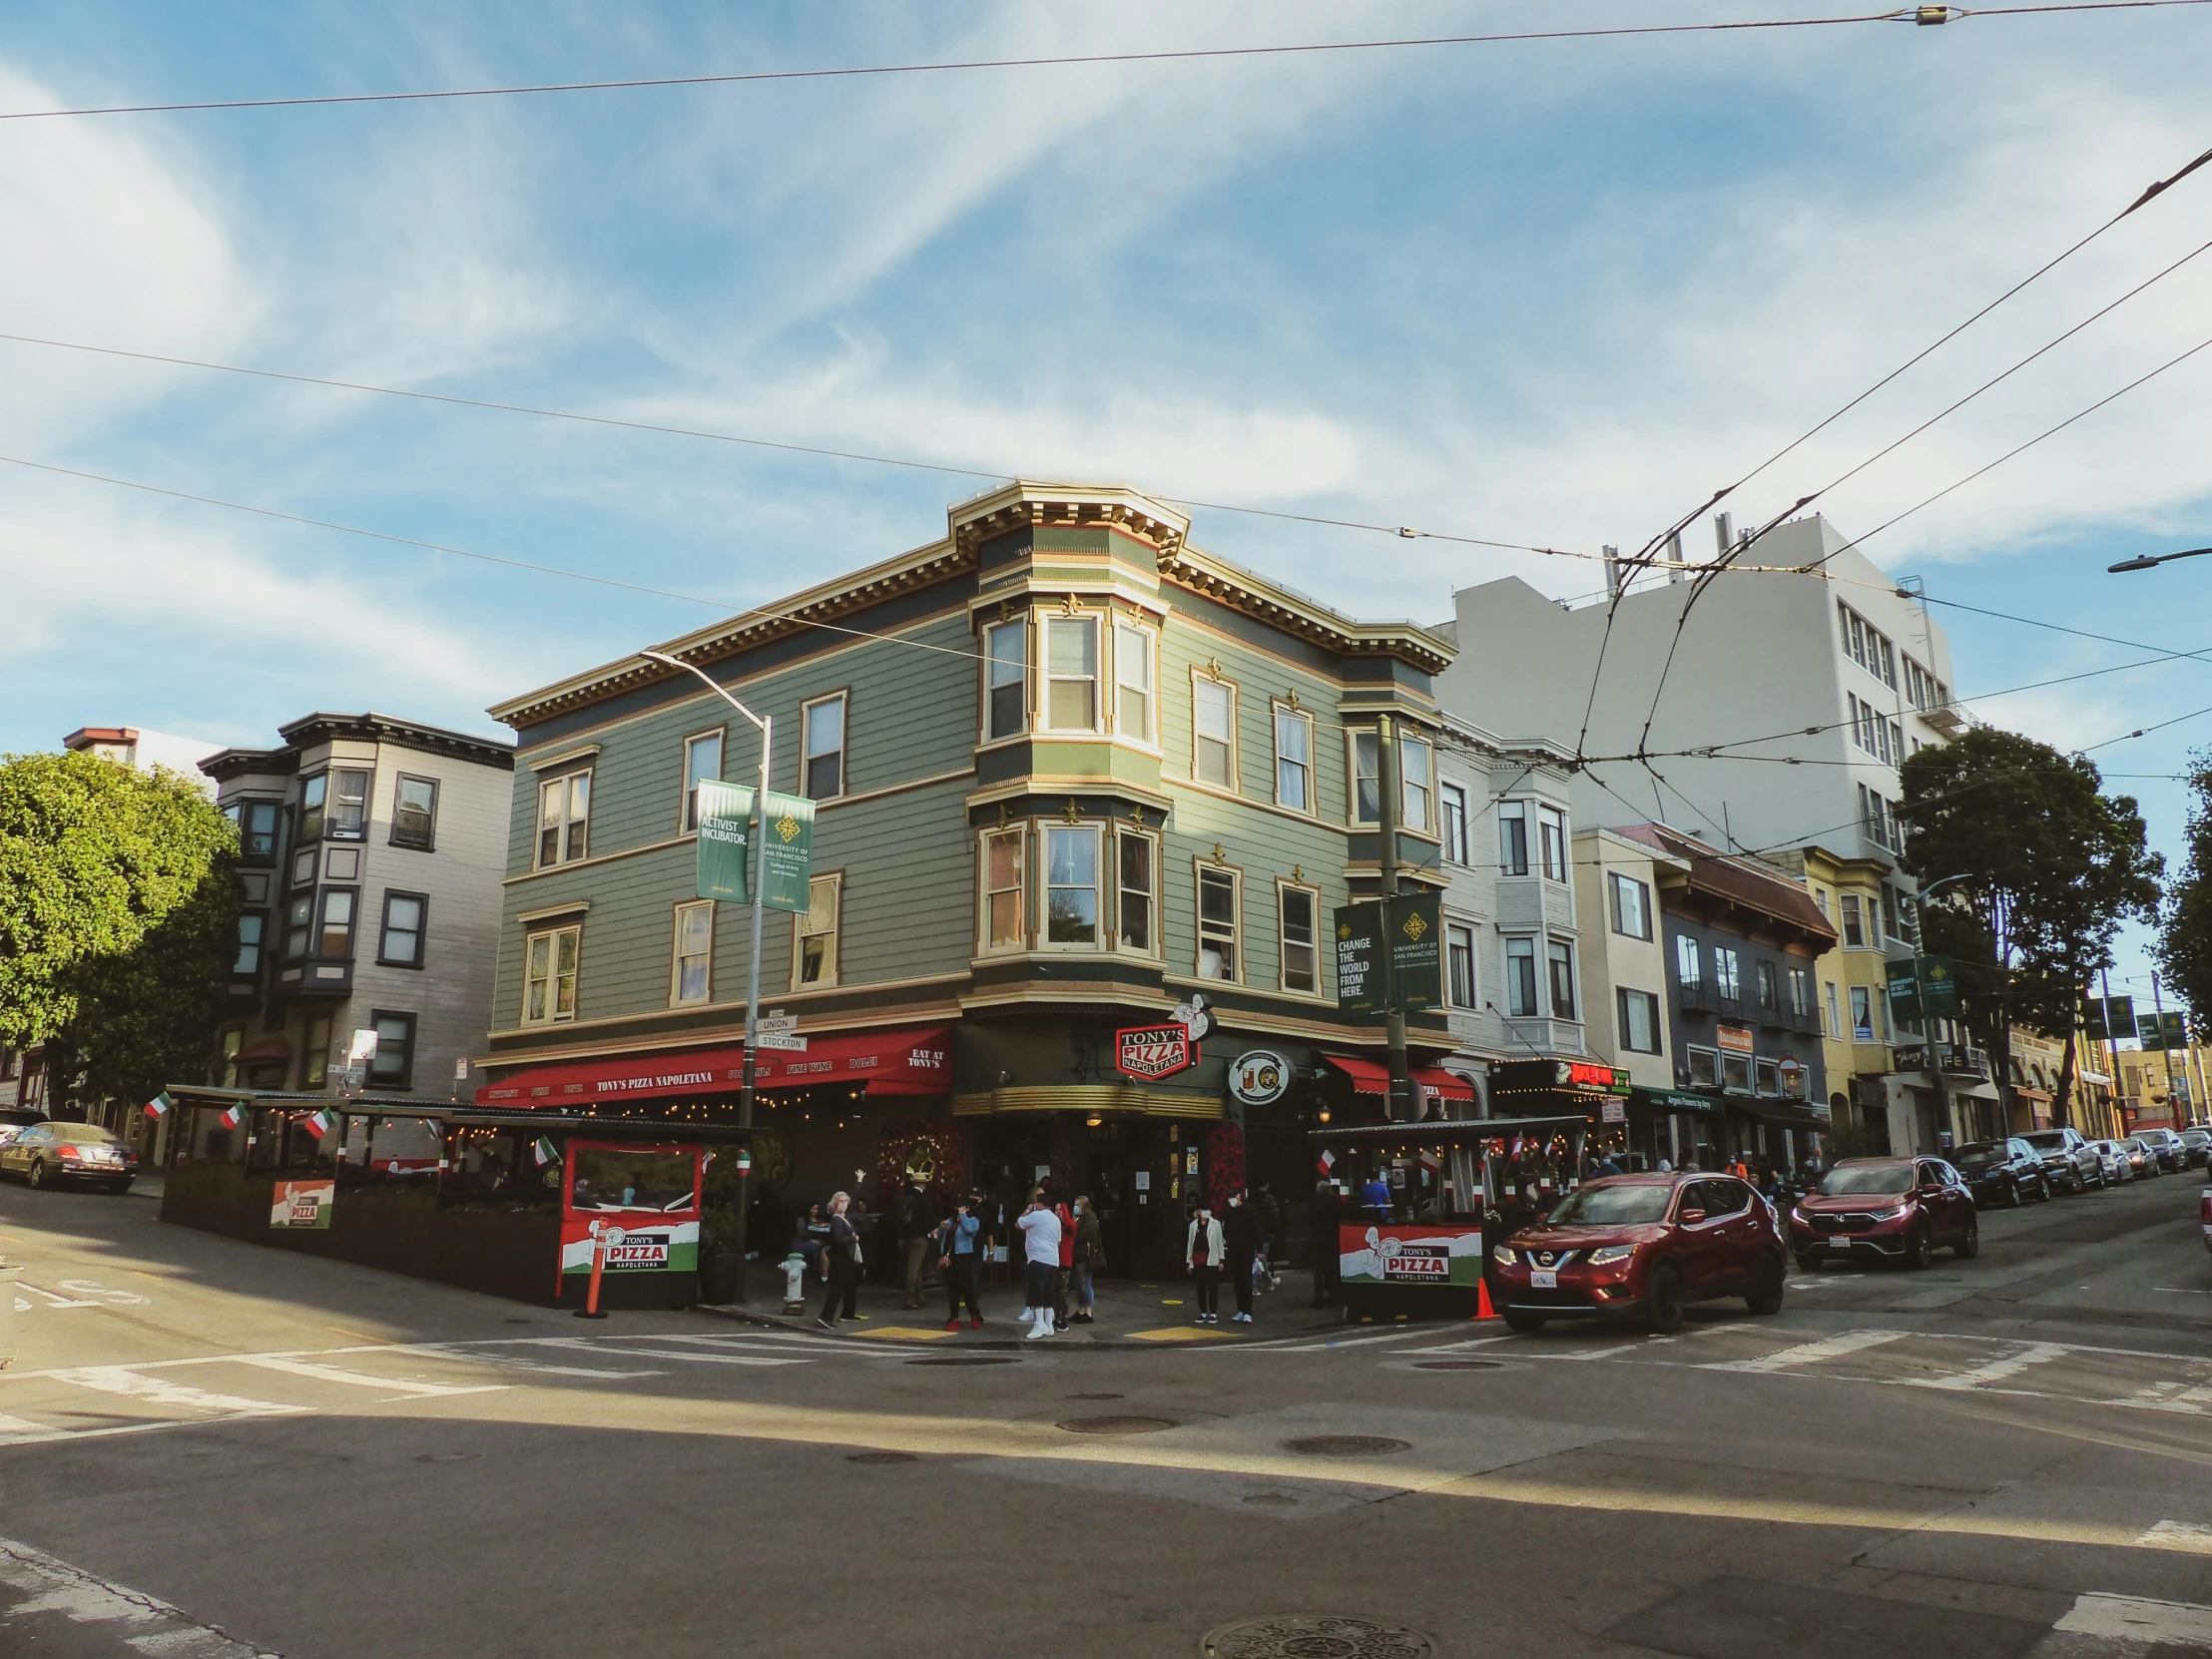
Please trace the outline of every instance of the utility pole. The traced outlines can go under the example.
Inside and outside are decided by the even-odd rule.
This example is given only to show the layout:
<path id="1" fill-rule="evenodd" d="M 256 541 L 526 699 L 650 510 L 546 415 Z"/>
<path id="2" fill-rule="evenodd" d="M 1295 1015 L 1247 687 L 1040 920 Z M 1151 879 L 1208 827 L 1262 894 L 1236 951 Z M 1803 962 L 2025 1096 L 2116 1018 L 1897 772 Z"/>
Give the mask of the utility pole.
<path id="1" fill-rule="evenodd" d="M 2113 1104 L 2111 1115 L 2113 1127 L 2120 1132 L 2128 1127 L 2119 1106 L 2124 1097 L 2119 1063 L 2116 1035 L 2112 1027 L 2108 969 L 2099 969 L 2099 981 L 2102 992 L 2102 1022 L 2105 1028 L 2108 1085 Z"/>
<path id="2" fill-rule="evenodd" d="M 1388 1075 L 1386 1117 L 1392 1121 L 1411 1121 L 1418 1116 L 1408 1065 L 1406 1021 L 1397 992 L 1394 971 L 1394 933 L 1391 923 L 1391 906 L 1398 893 L 1397 833 L 1401 799 L 1400 768 L 1394 720 L 1382 714 L 1377 728 L 1380 847 L 1379 858 L 1379 885 L 1382 902 L 1382 957 L 1383 1000 L 1386 1022 L 1386 1060 Z"/>
<path id="3" fill-rule="evenodd" d="M 2151 976 L 2155 1015 L 2167 1084 L 2167 1102 L 2169 1113 L 2173 1111 L 2175 1102 L 2173 1060 L 2169 1035 L 2164 1025 L 2160 978 L 2154 971 Z"/>
<path id="4" fill-rule="evenodd" d="M 758 716 L 697 666 L 660 652 L 646 651 L 641 656 L 695 675 L 761 733 L 759 773 L 749 824 L 752 863 L 751 946 L 749 958 L 747 1004 L 738 1125 L 743 1135 L 736 1221 L 739 1265 L 736 1299 L 740 1306 L 748 1301 L 747 1239 L 751 1191 L 751 1135 L 754 1119 L 766 874 L 766 802 L 770 787 L 772 756 L 772 717 Z"/>

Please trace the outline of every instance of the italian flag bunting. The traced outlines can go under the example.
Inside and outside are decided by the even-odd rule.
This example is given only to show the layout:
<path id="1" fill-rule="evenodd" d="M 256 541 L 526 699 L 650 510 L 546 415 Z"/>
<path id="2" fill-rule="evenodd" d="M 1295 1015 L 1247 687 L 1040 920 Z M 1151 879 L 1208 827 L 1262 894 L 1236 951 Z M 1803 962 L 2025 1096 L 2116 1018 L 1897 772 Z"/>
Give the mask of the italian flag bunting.
<path id="1" fill-rule="evenodd" d="M 172 1108 L 174 1103 L 166 1091 L 162 1091 L 144 1105 L 143 1110 L 147 1118 L 158 1123 Z"/>
<path id="2" fill-rule="evenodd" d="M 242 1104 L 234 1103 L 220 1115 L 219 1122 L 224 1129 L 236 1129 L 243 1122 L 244 1112 Z"/>
<path id="3" fill-rule="evenodd" d="M 310 1135 L 319 1140 L 328 1134 L 337 1121 L 334 1115 L 326 1109 L 319 1109 L 305 1116 L 302 1125 Z"/>
<path id="4" fill-rule="evenodd" d="M 558 1161 L 559 1155 L 555 1146 L 549 1137 L 541 1136 L 535 1142 L 532 1149 L 535 1162 L 542 1167 Z"/>
<path id="5" fill-rule="evenodd" d="M 1325 1177 L 1330 1175 L 1333 1171 L 1335 1160 L 1331 1151 L 1324 1149 L 1320 1155 L 1317 1167 Z"/>

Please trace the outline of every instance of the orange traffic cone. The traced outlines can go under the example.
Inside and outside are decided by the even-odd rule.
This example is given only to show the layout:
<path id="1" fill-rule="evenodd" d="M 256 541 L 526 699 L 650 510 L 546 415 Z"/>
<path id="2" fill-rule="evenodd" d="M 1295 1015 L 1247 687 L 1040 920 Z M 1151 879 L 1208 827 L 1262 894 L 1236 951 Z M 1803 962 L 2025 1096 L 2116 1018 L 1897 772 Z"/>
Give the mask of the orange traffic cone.
<path id="1" fill-rule="evenodd" d="M 1485 1277 L 1478 1281 L 1478 1300 L 1477 1311 L 1474 1317 L 1475 1321 L 1486 1321 L 1498 1318 L 1490 1298 Z"/>

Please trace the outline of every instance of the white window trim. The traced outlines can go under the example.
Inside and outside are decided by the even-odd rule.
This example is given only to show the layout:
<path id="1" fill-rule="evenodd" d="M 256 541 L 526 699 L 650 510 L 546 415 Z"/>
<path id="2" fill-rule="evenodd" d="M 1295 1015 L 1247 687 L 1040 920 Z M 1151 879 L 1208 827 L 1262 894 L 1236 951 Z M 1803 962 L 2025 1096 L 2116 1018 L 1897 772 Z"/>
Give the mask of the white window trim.
<path id="1" fill-rule="evenodd" d="M 1571 882 L 1573 863 L 1571 825 L 1565 808 L 1535 801 L 1536 838 L 1533 866 L 1540 878 L 1559 883 Z M 1552 871 L 1544 830 L 1554 828 L 1557 831 L 1558 872 Z"/>
<path id="2" fill-rule="evenodd" d="M 1400 807 L 1398 828 L 1401 831 L 1435 837 L 1437 763 L 1437 745 L 1433 736 L 1425 730 L 1398 730 L 1396 737 L 1400 752 Z M 1404 795 L 1409 783 L 1404 767 L 1404 745 L 1409 742 L 1419 744 L 1426 753 L 1425 780 L 1418 787 L 1422 788 L 1424 803 L 1423 822 L 1417 825 L 1405 822 Z"/>
<path id="3" fill-rule="evenodd" d="M 1441 850 L 1441 860 L 1463 867 L 1472 867 L 1472 818 L 1468 806 L 1470 791 L 1464 781 L 1439 777 L 1436 786 L 1436 830 Z M 1459 810 L 1459 844 L 1454 855 L 1444 808 L 1444 793 L 1447 789 L 1457 793 Z"/>
<path id="4" fill-rule="evenodd" d="M 695 745 L 712 737 L 722 744 L 722 766 L 717 769 L 716 781 L 720 781 L 728 762 L 727 725 L 693 732 L 683 739 L 677 832 L 683 834 L 696 832 L 696 825 L 690 822 L 692 814 L 692 753 Z"/>
<path id="5" fill-rule="evenodd" d="M 850 688 L 846 687 L 807 700 L 800 706 L 799 729 L 797 794 L 807 799 L 822 802 L 836 801 L 851 793 L 850 766 Z M 839 743 L 835 752 L 838 757 L 838 788 L 834 794 L 817 797 L 809 794 L 808 775 L 813 756 L 808 753 L 808 730 L 812 711 L 832 703 L 841 703 Z"/>
<path id="6" fill-rule="evenodd" d="M 1544 937 L 1545 948 L 1542 959 L 1541 985 L 1546 1015 L 1551 1018 L 1579 1023 L 1584 1017 L 1579 955 L 1575 939 L 1547 933 Z M 1569 987 L 1574 1003 L 1574 1010 L 1563 1014 L 1558 1011 L 1552 972 L 1554 965 L 1553 951 L 1565 949 Z"/>
<path id="7" fill-rule="evenodd" d="M 1497 850 L 1496 867 L 1498 874 L 1503 878 L 1524 879 L 1541 872 L 1540 834 L 1532 835 L 1535 801 L 1527 799 L 1498 799 L 1492 806 Z M 1507 839 L 1503 832 L 1503 824 L 1511 816 L 1517 816 L 1522 826 L 1522 843 L 1523 867 L 1514 869 L 1507 866 Z"/>
<path id="8" fill-rule="evenodd" d="M 554 869 L 570 863 L 580 863 L 591 855 L 590 825 L 597 792 L 594 766 L 585 766 L 550 774 L 539 773 L 536 777 L 536 792 L 532 825 L 532 870 Z M 580 858 L 557 857 L 549 861 L 543 858 L 544 805 L 546 791 L 558 787 L 562 793 L 563 810 L 558 840 L 559 849 L 565 850 L 570 838 L 568 831 L 573 821 L 565 816 L 573 782 L 579 776 L 586 778 L 586 810 L 582 821 L 586 829 L 584 853 Z"/>
<path id="9" fill-rule="evenodd" d="M 1041 613 L 1041 624 L 1038 630 L 1038 693 L 1035 730 L 1041 734 L 1094 736 L 1106 730 L 1105 692 L 1108 680 L 1109 650 L 1101 634 L 1111 620 L 1108 613 L 1080 607 L 1074 611 L 1049 609 Z M 1051 664 L 1051 634 L 1055 623 L 1086 622 L 1092 633 L 1092 673 L 1088 676 L 1054 674 Z M 1087 679 L 1091 688 L 1092 722 L 1085 726 L 1060 727 L 1052 723 L 1052 690 L 1056 682 L 1076 683 Z"/>
<path id="10" fill-rule="evenodd" d="M 1096 954 L 1106 949 L 1107 911 L 1103 889 L 1106 875 L 1104 864 L 1104 824 L 1093 819 L 1072 824 L 1050 821 L 1040 822 L 1035 838 L 1037 849 L 1036 870 L 1039 901 L 1034 949 L 1055 954 Z M 1053 884 L 1050 869 L 1050 846 L 1054 834 L 1072 831 L 1087 833 L 1093 842 L 1094 941 L 1088 942 L 1055 942 L 1050 937 L 1050 907 Z"/>
<path id="11" fill-rule="evenodd" d="M 1159 633 L 1151 624 L 1121 616 L 1111 616 L 1107 633 L 1111 636 L 1111 707 L 1106 712 L 1107 729 L 1116 737 L 1157 752 L 1160 717 Z M 1143 638 L 1148 670 L 1149 690 L 1145 693 L 1148 719 L 1146 731 L 1134 733 L 1123 730 L 1120 721 L 1122 650 L 1124 630 Z"/>
<path id="12" fill-rule="evenodd" d="M 1311 819 L 1319 817 L 1318 760 L 1316 745 L 1316 724 L 1311 711 L 1278 698 L 1270 700 L 1271 719 L 1270 724 L 1271 749 L 1274 756 L 1274 772 L 1271 781 L 1271 798 L 1280 811 Z M 1282 799 L 1282 755 L 1280 722 L 1286 718 L 1302 723 L 1306 733 L 1306 759 L 1303 764 L 1306 775 L 1307 804 L 1304 808 L 1290 807 Z M 1234 701 L 1232 707 L 1234 728 Z"/>
<path id="13" fill-rule="evenodd" d="M 1319 888 L 1306 882 L 1279 876 L 1276 881 L 1276 899 L 1278 962 L 1278 991 L 1285 995 L 1319 1000 L 1324 996 L 1326 981 L 1322 958 L 1329 936 L 1322 906 L 1322 894 Z M 1284 894 L 1293 891 L 1304 893 L 1312 898 L 1313 937 L 1310 944 L 1314 960 L 1314 987 L 1310 990 L 1297 989 L 1288 984 L 1287 957 L 1288 947 Z"/>
<path id="14" fill-rule="evenodd" d="M 1501 959 L 1504 964 L 1504 976 L 1501 991 L 1507 1003 L 1505 1018 L 1545 1018 L 1545 983 L 1548 970 L 1545 954 L 1537 948 L 1543 936 L 1530 933 L 1514 933 L 1504 935 L 1501 947 Z M 1532 1009 L 1525 1012 L 1514 1011 L 1511 1006 L 1513 990 L 1512 945 L 1525 942 L 1530 948 Z"/>
<path id="15" fill-rule="evenodd" d="M 1241 695 L 1238 683 L 1226 677 L 1210 673 L 1202 666 L 1193 666 L 1190 672 L 1191 685 L 1190 722 L 1190 779 L 1198 788 L 1241 797 L 1242 769 L 1241 742 Z M 1197 687 L 1202 681 L 1225 688 L 1229 697 L 1228 722 L 1229 739 L 1228 782 L 1218 783 L 1200 777 Z"/>
<path id="16" fill-rule="evenodd" d="M 1111 825 L 1111 864 L 1109 883 L 1114 899 L 1112 939 L 1113 950 L 1117 953 L 1148 961 L 1160 961 L 1164 954 L 1163 895 L 1162 887 L 1164 836 L 1151 830 L 1117 822 Z M 1124 837 L 1140 837 L 1150 843 L 1150 903 L 1152 940 L 1149 947 L 1140 949 L 1128 945 L 1121 929 L 1123 888 L 1119 857 L 1119 840 Z"/>
<path id="17" fill-rule="evenodd" d="M 985 622 L 979 636 L 978 688 L 979 692 L 977 737 L 978 747 L 1015 742 L 1030 736 L 1035 726 L 1035 712 L 1031 693 L 1034 680 L 1031 663 L 1037 641 L 1029 613 L 1020 616 Z M 991 727 L 991 634 L 1001 628 L 1018 629 L 1022 641 L 1020 714 L 1014 732 L 993 734 Z"/>
<path id="18" fill-rule="evenodd" d="M 811 871 L 809 883 L 810 910 L 793 913 L 791 948 L 789 958 L 789 986 L 793 993 L 836 988 L 842 980 L 842 886 L 844 870 Z M 803 980 L 803 948 L 807 924 L 811 918 L 813 893 L 816 882 L 830 882 L 833 894 L 829 970 L 825 978 L 810 982 Z"/>
<path id="19" fill-rule="evenodd" d="M 581 923 L 572 923 L 566 926 L 532 929 L 525 934 L 522 962 L 520 1007 L 518 1025 L 532 1028 L 575 1021 L 581 999 Z M 558 1011 L 558 966 L 559 940 L 564 935 L 574 935 L 577 984 L 576 1005 L 566 1015 Z M 548 964 L 546 1013 L 535 1020 L 529 1016 L 531 983 L 530 960 L 533 943 L 540 937 L 548 939 Z"/>
<path id="20" fill-rule="evenodd" d="M 1665 1048 L 1665 1001 L 1659 994 L 1628 986 L 1617 986 L 1614 1016 L 1619 1025 L 1617 1036 L 1619 1046 L 1624 1052 L 1662 1058 Z M 1651 1017 L 1653 1048 L 1637 1048 L 1629 1042 L 1625 1010 L 1628 998 L 1643 998 L 1645 1006 Z"/>
<path id="21" fill-rule="evenodd" d="M 711 899 L 685 899 L 672 904 L 672 919 L 669 1006 L 673 1008 L 706 1006 L 713 1001 L 714 949 L 716 933 L 716 901 Z M 703 997 L 688 1000 L 680 996 L 683 960 L 683 924 L 686 911 L 703 908 L 707 911 L 707 986 Z"/>
<path id="22" fill-rule="evenodd" d="M 977 910 L 975 928 L 975 956 L 1013 956 L 1028 949 L 1031 938 L 1030 904 L 1030 825 L 1026 820 L 1001 826 L 984 826 L 978 830 L 976 843 L 976 876 Z M 1017 937 L 1011 945 L 994 945 L 990 939 L 990 842 L 993 836 L 1010 835 L 1016 839 L 1015 867 L 1017 879 Z"/>
<path id="23" fill-rule="evenodd" d="M 1243 894 L 1244 870 L 1239 866 L 1201 857 L 1192 859 L 1193 881 L 1192 893 L 1193 901 L 1194 952 L 1190 971 L 1203 983 L 1245 984 L 1248 964 L 1248 944 L 1243 925 Z M 1214 978 L 1203 973 L 1202 962 L 1206 939 L 1201 893 L 1202 871 L 1227 874 L 1231 878 L 1233 911 L 1231 941 L 1233 954 L 1231 974 L 1223 978 Z"/>
<path id="24" fill-rule="evenodd" d="M 1482 978 L 1479 965 L 1479 950 L 1476 942 L 1480 934 L 1479 925 L 1470 918 L 1460 918 L 1447 913 L 1444 917 L 1444 938 L 1442 942 L 1442 957 L 1444 1004 L 1446 1008 L 1466 1012 L 1478 1011 L 1482 1003 Z M 1462 1003 L 1452 1000 L 1450 950 L 1454 933 L 1465 935 L 1468 953 L 1468 1000 Z"/>

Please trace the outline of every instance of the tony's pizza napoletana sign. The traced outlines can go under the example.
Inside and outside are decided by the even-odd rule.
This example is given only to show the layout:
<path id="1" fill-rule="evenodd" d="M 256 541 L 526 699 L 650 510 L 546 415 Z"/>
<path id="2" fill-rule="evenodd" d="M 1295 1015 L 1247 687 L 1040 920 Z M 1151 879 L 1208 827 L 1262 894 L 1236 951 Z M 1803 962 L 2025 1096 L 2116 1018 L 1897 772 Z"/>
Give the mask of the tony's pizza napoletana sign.
<path id="1" fill-rule="evenodd" d="M 1142 1081 L 1155 1081 L 1193 1066 L 1199 1059 L 1199 1045 L 1191 1038 L 1189 1028 L 1179 1022 L 1119 1029 L 1115 1034 L 1116 1067 L 1123 1075 Z"/>

